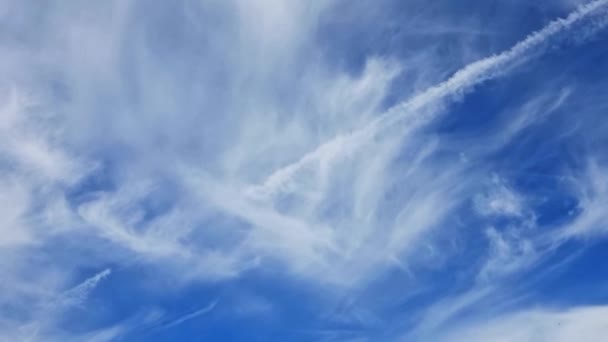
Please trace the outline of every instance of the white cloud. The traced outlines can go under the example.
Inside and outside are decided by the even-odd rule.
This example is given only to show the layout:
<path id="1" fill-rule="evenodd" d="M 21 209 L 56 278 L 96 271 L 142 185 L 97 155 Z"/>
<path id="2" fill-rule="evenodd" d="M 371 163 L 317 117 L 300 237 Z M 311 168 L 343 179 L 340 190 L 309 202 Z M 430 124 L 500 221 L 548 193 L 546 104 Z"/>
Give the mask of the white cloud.
<path id="1" fill-rule="evenodd" d="M 486 235 L 488 238 L 490 246 L 490 252 L 488 258 L 478 276 L 479 280 L 487 282 L 496 280 L 496 277 L 512 274 L 522 270 L 529 266 L 541 256 L 537 251 L 533 241 L 525 237 L 525 231 L 512 228 L 503 233 L 492 227 L 486 230 Z"/>
<path id="2" fill-rule="evenodd" d="M 523 211 L 524 203 L 522 203 L 523 199 L 520 198 L 521 196 L 507 186 L 501 178 L 496 175 L 493 175 L 492 180 L 492 185 L 486 193 L 480 194 L 475 197 L 474 202 L 475 207 L 480 214 L 485 216 L 492 215 L 501 215 L 515 217 L 520 217 L 524 214 Z"/>
<path id="3" fill-rule="evenodd" d="M 584 167 L 583 171 L 578 175 L 573 175 L 572 190 L 578 201 L 578 209 L 581 211 L 576 216 L 573 221 L 566 225 L 559 234 L 559 238 L 569 238 L 586 237 L 599 234 L 604 234 L 608 229 L 608 213 L 605 208 L 608 207 L 608 178 L 605 165 L 601 161 L 594 159 L 589 159 Z"/>
<path id="4" fill-rule="evenodd" d="M 310 164 L 319 160 L 325 163 L 341 155 L 350 156 L 364 144 L 377 135 L 381 135 L 392 126 L 406 120 L 410 126 L 417 122 L 429 120 L 418 112 L 425 107 L 442 101 L 447 97 L 458 96 L 469 91 L 474 87 L 488 80 L 496 77 L 506 72 L 509 68 L 525 59 L 527 53 L 539 47 L 547 40 L 567 29 L 590 16 L 594 15 L 596 11 L 602 11 L 608 2 L 604 0 L 597 0 L 580 7 L 565 18 L 556 20 L 550 23 L 542 29 L 533 33 L 507 50 L 497 55 L 488 57 L 465 66 L 448 79 L 397 105 L 368 124 L 349 134 L 342 134 L 324 143 L 295 162 L 276 171 L 268 177 L 264 184 L 264 192 L 274 193 L 273 189 L 280 187 L 301 169 L 309 167 Z"/>
<path id="5" fill-rule="evenodd" d="M 89 5 L 50 5 L 40 14 L 39 27 L 28 22 L 38 10 L 33 4 L 16 4 L 1 14 L 24 39 L 20 44 L 1 45 L 2 69 L 8 75 L 0 125 L 0 251 L 1 304 L 22 308 L 29 319 L 0 321 L 0 329 L 9 338 L 22 333 L 9 327 L 21 325 L 30 336 L 73 336 L 48 322 L 35 327 L 36 310 L 56 296 L 85 307 L 88 294 L 110 271 L 102 272 L 66 293 L 62 290 L 79 267 L 95 267 L 109 262 L 125 265 L 140 263 L 161 269 L 182 282 L 231 280 L 245 271 L 264 266 L 333 290 L 364 287 L 387 269 L 407 270 L 410 264 L 423 261 L 422 250 L 433 250 L 433 232 L 450 234 L 446 222 L 471 193 L 471 181 L 478 173 L 442 154 L 445 142 L 421 129 L 454 97 L 459 97 L 481 83 L 505 73 L 552 39 L 575 34 L 608 3 L 597 0 L 536 32 L 503 53 L 467 65 L 448 79 L 383 112 L 390 87 L 401 71 L 421 68 L 419 78 L 430 79 L 425 52 L 413 58 L 414 66 L 381 57 L 369 57 L 359 74 L 328 65 L 315 43 L 317 25 L 331 1 L 244 1 L 187 3 L 167 25 L 158 25 L 169 5 L 151 5 L 142 19 L 140 4 L 120 1 Z M 487 230 L 493 251 L 483 273 L 497 275 L 517 268 L 533 254 L 524 237 Z M 601 171 L 590 168 L 591 181 L 580 196 L 584 211 L 571 230 L 577 234 L 590 231 L 606 218 L 601 214 L 606 190 Z M 481 215 L 527 216 L 525 201 L 502 181 L 496 181 L 494 187 L 475 201 Z M 62 243 L 72 244 L 96 256 L 49 266 L 36 260 L 51 258 Z M 120 324 L 83 335 L 88 339 L 110 340 L 129 329 Z M 554 101 L 541 101 L 558 108 L 569 95 L 568 91 Z M 522 118 L 509 131 L 517 132 L 531 123 Z M 205 308 L 185 316 L 186 320 L 207 312 Z M 107 184 L 94 184 L 98 178 L 107 178 Z M 32 284 L 32 274 L 39 275 L 40 282 Z M 156 209 L 152 200 L 165 201 Z"/>
<path id="6" fill-rule="evenodd" d="M 100 282 L 111 274 L 111 269 L 106 269 L 85 280 L 81 283 L 74 287 L 66 291 L 61 294 L 57 304 L 63 308 L 71 306 L 82 306 L 92 290 L 94 290 Z"/>
<path id="7" fill-rule="evenodd" d="M 217 304 L 217 301 L 214 301 L 209 304 L 197 310 L 190 313 L 184 315 L 162 326 L 163 329 L 170 329 L 183 323 L 190 320 L 198 318 L 200 316 L 207 314 L 213 310 Z"/>
<path id="8" fill-rule="evenodd" d="M 561 310 L 534 309 L 502 315 L 491 319 L 473 322 L 456 328 L 445 334 L 438 334 L 442 337 L 436 337 L 437 341 L 453 342 L 462 341 L 482 341 L 515 342 L 534 341 L 542 342 L 581 341 L 598 342 L 603 341 L 608 333 L 608 308 L 601 306 L 590 306 Z"/>
<path id="9" fill-rule="evenodd" d="M 12 291 L 9 293 L 17 296 L 14 303 L 8 302 L 1 298 L 8 309 L 13 305 L 29 305 L 25 308 L 18 308 L 21 312 L 21 317 L 9 315 L 5 318 L 0 319 L 0 340 L 49 341 L 56 341 L 77 338 L 58 328 L 58 323 L 64 315 L 76 307 L 85 309 L 85 302 L 90 294 L 104 278 L 110 275 L 111 269 L 105 269 L 68 290 L 62 291 L 58 287 L 52 288 L 53 284 L 46 274 L 38 274 L 38 283 L 32 286 L 32 291 L 27 291 L 27 284 L 12 284 L 4 290 Z M 106 341 L 117 335 L 122 328 L 113 327 L 96 332 L 92 332 L 85 334 L 93 340 Z M 50 276 L 56 276 L 52 271 Z M 14 312 L 9 309 L 5 312 Z"/>

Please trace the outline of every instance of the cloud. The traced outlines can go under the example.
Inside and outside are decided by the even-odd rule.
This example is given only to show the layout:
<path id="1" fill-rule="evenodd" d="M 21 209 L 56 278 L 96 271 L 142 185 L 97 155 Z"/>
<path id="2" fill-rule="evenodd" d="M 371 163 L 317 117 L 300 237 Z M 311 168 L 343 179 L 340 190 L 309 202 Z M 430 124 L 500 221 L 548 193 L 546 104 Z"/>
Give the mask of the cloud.
<path id="1" fill-rule="evenodd" d="M 532 52 L 546 41 L 588 17 L 604 10 L 608 2 L 600 0 L 581 6 L 565 18 L 556 20 L 550 23 L 542 29 L 533 33 L 507 50 L 499 54 L 482 59 L 463 67 L 448 79 L 397 105 L 368 124 L 349 134 L 342 134 L 329 141 L 324 143 L 313 151 L 306 154 L 297 161 L 278 170 L 268 177 L 261 189 L 255 189 L 250 190 L 271 194 L 291 178 L 293 174 L 313 163 L 318 161 L 322 164 L 326 164 L 338 156 L 348 156 L 353 154 L 360 146 L 378 134 L 382 134 L 385 130 L 401 121 L 407 120 L 409 126 L 416 122 L 429 120 L 418 112 L 426 106 L 436 103 L 449 96 L 456 97 L 470 90 L 477 85 L 502 74 L 525 58 L 527 53 Z"/>
<path id="2" fill-rule="evenodd" d="M 602 162 L 595 159 L 586 160 L 586 164 L 580 174 L 573 176 L 572 190 L 578 201 L 578 210 L 580 211 L 573 221 L 564 227 L 560 233 L 558 238 L 569 238 L 586 237 L 604 233 L 608 227 L 608 216 L 604 209 L 608 203 L 608 178 L 606 175 L 606 168 Z"/>
<path id="3" fill-rule="evenodd" d="M 436 143 L 421 144 L 420 128 L 437 113 L 436 105 L 500 74 L 548 40 L 602 9 L 603 1 L 591 3 L 536 32 L 503 53 L 470 64 L 438 84 L 378 115 L 385 93 L 401 66 L 385 59 L 370 59 L 359 76 L 346 75 L 315 64 L 310 68 L 296 56 L 312 44 L 309 36 L 324 6 L 237 3 L 211 8 L 188 7 L 183 14 L 185 23 L 197 27 L 191 16 L 214 10 L 242 31 L 237 42 L 239 49 L 252 49 L 248 59 L 229 53 L 225 41 L 209 36 L 207 62 L 212 65 L 227 52 L 230 75 L 226 89 L 244 89 L 237 101 L 226 107 L 220 98 L 204 97 L 204 102 L 175 91 L 183 66 L 163 63 L 162 55 L 175 53 L 154 36 L 155 27 L 130 17 L 137 6 L 107 6 L 115 14 L 107 31 L 100 21 L 73 20 L 66 28 L 53 27 L 48 39 L 65 45 L 65 58 L 50 61 L 50 69 L 63 75 L 69 103 L 49 103 L 65 110 L 64 147 L 19 142 L 27 150 L 18 154 L 49 176 L 54 181 L 72 174 L 72 165 L 86 159 L 100 167 L 80 169 L 67 179 L 93 179 L 105 166 L 100 156 L 120 167 L 111 181 L 118 190 L 101 188 L 84 202 L 68 203 L 76 209 L 62 218 L 72 225 L 85 227 L 84 233 L 111 242 L 109 249 L 127 251 L 150 261 L 189 267 L 202 279 L 231 278 L 263 261 L 282 260 L 293 273 L 316 280 L 322 274 L 334 274 L 323 283 L 351 285 L 368 278 L 384 264 L 402 264 L 401 259 L 412 252 L 424 234 L 440 224 L 457 205 L 464 188 L 452 185 L 458 182 L 467 187 L 460 167 L 439 176 L 437 170 L 448 164 L 435 159 Z M 267 68 L 273 64 L 308 73 L 296 90 L 313 105 L 274 95 L 280 82 L 294 84 L 294 80 Z M 187 239 L 206 239 L 215 233 L 206 217 L 213 215 L 227 216 L 237 220 L 221 230 L 230 232 L 232 245 L 203 246 L 186 243 Z M 146 202 L 156 195 L 151 189 L 165 178 L 173 180 L 164 184 L 174 188 L 173 193 L 162 194 L 177 200 L 162 215 L 147 220 Z M 89 44 L 78 48 L 97 57 L 90 63 L 74 59 L 75 44 L 90 36 L 104 43 L 104 53 Z M 242 116 L 243 123 L 231 127 L 219 117 L 209 117 L 204 123 L 194 114 L 200 104 L 201 110 Z M 124 36 L 137 42 L 121 62 L 119 38 L 131 19 L 141 30 Z M 111 108 L 104 109 L 112 128 L 98 118 L 98 100 L 90 97 L 83 88 L 104 97 Z M 313 113 L 329 127 L 317 134 L 303 113 Z M 399 204 L 386 202 L 386 192 L 396 185 L 403 189 Z M 247 14 L 259 11 L 269 18 L 268 26 L 255 26 Z M 494 199 L 495 210 L 518 210 L 512 197 L 512 201 Z M 395 174 L 390 169 L 399 158 L 410 158 L 403 174 Z M 349 176 L 355 188 L 348 189 L 336 179 L 339 172 Z M 329 141 L 308 154 L 305 149 L 329 137 Z M 137 62 L 133 69 L 123 73 L 120 65 Z M 287 120 L 277 115 L 287 108 L 293 108 Z M 207 79 L 203 78 L 200 89 L 212 91 Z M 270 174 L 261 185 L 250 185 L 254 180 L 263 179 L 268 170 Z M 229 38 L 233 33 L 220 27 L 217 33 Z M 389 227 L 385 233 L 375 234 L 378 224 Z M 269 27 L 282 27 L 283 35 L 275 35 Z M 175 72 L 169 75 L 157 69 L 162 65 Z M 288 164 L 300 151 L 305 155 L 298 161 Z M 182 113 L 178 121 L 164 112 Z M 196 215 L 194 207 L 204 208 L 205 215 Z M 225 127 L 224 138 L 213 132 Z M 237 9 L 236 16 L 225 10 L 233 6 Z M 342 215 L 326 214 L 334 210 L 344 210 Z M 339 272 L 352 266 L 357 272 Z M 252 87 L 262 81 L 268 88 Z M 187 126 L 202 127 L 202 131 L 190 130 Z M 66 14 L 56 8 L 58 19 Z M 64 150 L 78 152 L 78 159 Z M 107 72 L 99 73 L 94 64 Z M 72 67 L 65 68 L 66 58 Z M 81 146 L 92 146 L 89 152 Z M 409 123 L 395 126 L 402 120 Z M 195 51 L 180 51 L 186 55 Z"/>
<path id="4" fill-rule="evenodd" d="M 37 291 L 16 293 L 12 287 L 7 288 L 13 295 L 17 295 L 17 303 L 24 305 L 30 305 L 31 307 L 21 309 L 25 317 L 18 318 L 14 317 L 14 311 L 8 308 L 6 318 L 0 320 L 0 334 L 2 338 L 31 341 L 50 341 L 70 339 L 76 337 L 58 328 L 59 322 L 64 315 L 68 314 L 75 308 L 86 309 L 85 304 L 91 292 L 98 286 L 99 282 L 111 274 L 111 269 L 106 269 L 86 279 L 79 284 L 67 290 L 61 292 L 57 289 L 48 288 L 44 291 L 37 292 L 41 290 L 38 286 L 45 287 L 52 285 L 48 280 L 43 277 L 38 278 L 45 282 L 32 287 Z M 92 340 L 107 341 L 118 335 L 122 328 L 111 327 L 98 331 L 85 334 Z M 23 289 L 23 285 L 17 284 L 10 284 L 14 287 Z M 5 304 L 13 305 L 10 302 Z"/>
<path id="5" fill-rule="evenodd" d="M 494 175 L 492 181 L 494 187 L 485 194 L 477 196 L 474 201 L 475 207 L 481 215 L 501 215 L 519 217 L 523 215 L 522 210 L 524 205 L 520 196 L 504 184 L 497 175 Z"/>
<path id="6" fill-rule="evenodd" d="M 595 0 L 552 22 L 502 52 L 463 66 L 460 61 L 441 59 L 425 50 L 400 59 L 390 53 L 365 55 L 359 70 L 335 62 L 323 40 L 329 12 L 343 9 L 343 3 L 332 1 L 237 1 L 185 2 L 173 4 L 114 1 L 95 4 L 41 5 L 13 2 L 0 15 L 14 38 L 2 37 L 0 69 L 8 75 L 0 85 L 2 102 L 0 122 L 0 286 L 1 334 L 13 338 L 112 340 L 131 331 L 137 320 L 89 328 L 85 334 L 75 333 L 44 313 L 53 304 L 58 311 L 87 309 L 88 295 L 110 275 L 109 268 L 66 291 L 76 274 L 113 265 L 161 272 L 172 284 L 171 292 L 192 284 L 236 284 L 252 274 L 267 274 L 315 289 L 318 297 L 371 295 L 358 310 L 343 315 L 368 318 L 394 304 L 379 301 L 374 293 L 390 293 L 382 282 L 390 278 L 393 286 L 424 287 L 425 276 L 458 259 L 461 248 L 474 255 L 466 282 L 474 283 L 472 293 L 531 266 L 551 249 L 541 243 L 531 196 L 512 185 L 509 172 L 499 173 L 488 185 L 479 180 L 495 170 L 485 158 L 508 145 L 527 129 L 539 127 L 580 96 L 576 84 L 553 87 L 521 106 L 513 119 L 497 124 L 497 136 L 472 137 L 469 148 L 458 151 L 450 137 L 433 127 L 455 103 L 487 81 L 502 76 L 558 44 L 569 50 L 605 26 L 606 0 Z M 603 160 L 590 162 L 571 185 L 581 212 L 563 227 L 559 242 L 603 232 L 606 191 Z M 479 27 L 429 23 L 411 36 L 480 35 Z M 215 302 L 166 324 L 167 329 L 214 310 Z M 444 321 L 481 300 L 472 295 L 436 321 Z M 267 312 L 269 304 L 251 303 L 240 311 Z M 460 46 L 477 58 L 483 51 L 474 44 Z M 371 8 L 359 4 L 351 15 L 362 16 Z M 144 288 L 157 286 L 136 279 L 131 286 Z M 469 215 L 480 221 L 471 229 Z M 511 221 L 504 228 L 499 221 L 505 218 Z M 449 71 L 447 80 L 434 84 Z"/>
<path id="7" fill-rule="evenodd" d="M 89 295 L 91 291 L 95 289 L 100 281 L 107 277 L 111 274 L 111 269 L 108 268 L 102 271 L 87 279 L 81 283 L 74 287 L 64 292 L 60 295 L 59 304 L 63 307 L 74 306 L 78 306 L 82 305 Z"/>
<path id="8" fill-rule="evenodd" d="M 521 235 L 526 234 L 516 229 L 512 229 L 502 233 L 492 227 L 485 230 L 490 244 L 490 254 L 488 259 L 479 273 L 479 279 L 483 281 L 495 281 L 497 277 L 515 273 L 528 267 L 540 257 L 536 249 L 535 242 Z"/>
<path id="9" fill-rule="evenodd" d="M 604 306 L 580 307 L 564 310 L 535 309 L 511 313 L 483 321 L 475 322 L 456 328 L 437 339 L 439 341 L 491 341 L 502 341 L 506 342 L 515 341 L 570 341 L 574 340 L 595 341 L 601 341 L 606 334 L 607 316 L 608 310 Z"/>
<path id="10" fill-rule="evenodd" d="M 170 329 L 183 323 L 190 320 L 197 318 L 202 315 L 204 315 L 210 312 L 214 309 L 217 304 L 217 301 L 213 301 L 208 305 L 202 308 L 178 318 L 162 326 L 163 329 Z"/>

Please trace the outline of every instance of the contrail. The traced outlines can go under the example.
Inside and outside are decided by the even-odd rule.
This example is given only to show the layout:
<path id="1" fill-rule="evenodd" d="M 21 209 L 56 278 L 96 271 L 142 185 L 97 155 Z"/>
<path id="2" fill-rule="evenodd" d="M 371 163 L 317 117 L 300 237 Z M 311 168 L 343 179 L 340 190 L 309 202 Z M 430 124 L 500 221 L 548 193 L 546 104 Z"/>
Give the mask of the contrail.
<path id="1" fill-rule="evenodd" d="M 187 321 L 198 317 L 199 316 L 206 314 L 210 312 L 214 309 L 217 304 L 217 299 L 206 306 L 202 308 L 191 313 L 185 315 L 166 324 L 162 326 L 162 329 L 168 329 L 174 327 Z"/>
<path id="2" fill-rule="evenodd" d="M 61 296 L 61 303 L 63 306 L 76 305 L 80 305 L 84 302 L 91 291 L 96 288 L 99 282 L 104 279 L 110 275 L 112 271 L 108 268 L 83 281 L 83 282 L 76 286 L 64 292 Z"/>
<path id="3" fill-rule="evenodd" d="M 476 86 L 486 81 L 497 77 L 526 57 L 531 52 L 549 39 L 570 28 L 581 21 L 605 11 L 608 4 L 608 0 L 596 0 L 581 6 L 564 18 L 556 19 L 540 30 L 532 33 L 509 49 L 499 54 L 490 56 L 472 63 L 459 70 L 448 79 L 393 107 L 363 127 L 351 133 L 339 135 L 324 143 L 295 162 L 284 167 L 274 172 L 260 185 L 252 186 L 247 189 L 247 194 L 256 198 L 267 198 L 284 191 L 289 191 L 290 182 L 299 171 L 318 163 L 323 167 L 339 156 L 347 157 L 357 151 L 359 147 L 370 141 L 373 137 L 399 122 L 410 119 L 418 123 L 428 122 L 434 116 L 426 115 L 411 116 L 415 111 L 454 95 L 459 95 L 471 90 Z M 606 21 L 594 24 L 605 26 Z"/>

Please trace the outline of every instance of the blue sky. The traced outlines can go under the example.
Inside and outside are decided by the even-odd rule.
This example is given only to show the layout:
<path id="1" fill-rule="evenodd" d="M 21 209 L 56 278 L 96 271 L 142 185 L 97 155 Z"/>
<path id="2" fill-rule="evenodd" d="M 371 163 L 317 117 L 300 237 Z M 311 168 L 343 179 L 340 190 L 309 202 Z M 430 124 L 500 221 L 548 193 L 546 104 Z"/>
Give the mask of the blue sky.
<path id="1" fill-rule="evenodd" d="M 33 1 L 0 0 L 0 341 L 602 341 L 608 334 L 608 140 L 608 0 L 475 0 L 452 1 L 390 0 L 366 1 L 325 0 Z"/>

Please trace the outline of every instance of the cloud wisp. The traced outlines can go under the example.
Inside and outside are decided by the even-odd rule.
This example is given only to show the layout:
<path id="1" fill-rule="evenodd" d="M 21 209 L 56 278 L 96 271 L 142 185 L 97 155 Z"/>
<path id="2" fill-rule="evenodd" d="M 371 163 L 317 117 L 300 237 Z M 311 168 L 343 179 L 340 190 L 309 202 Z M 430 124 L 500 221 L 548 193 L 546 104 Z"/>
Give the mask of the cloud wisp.
<path id="1" fill-rule="evenodd" d="M 217 304 L 217 301 L 214 301 L 202 308 L 190 313 L 176 319 L 162 326 L 162 329 L 169 329 L 177 326 L 187 321 L 197 318 L 210 312 L 214 309 Z"/>
<path id="2" fill-rule="evenodd" d="M 268 326 L 254 321 L 264 315 L 282 328 L 261 336 L 310 331 L 329 340 L 345 337 L 382 340 L 528 339 L 593 338 L 601 334 L 603 306 L 573 299 L 552 306 L 539 297 L 537 309 L 530 309 L 535 286 L 595 251 L 589 240 L 603 241 L 608 223 L 608 160 L 604 157 L 608 127 L 599 120 L 608 107 L 602 88 L 601 49 L 593 50 L 608 24 L 608 0 L 591 0 L 564 14 L 570 5 L 543 2 L 526 8 L 521 2 L 482 3 L 465 0 L 466 18 L 449 0 L 441 0 L 431 9 L 420 0 L 365 2 L 284 0 L 177 1 L 171 4 L 136 1 L 37 5 L 8 0 L 0 11 L 0 71 L 5 75 L 0 86 L 0 340 L 121 340 L 145 334 L 171 337 L 200 327 L 196 319 L 213 318 L 220 328 L 246 321 L 259 330 Z M 496 7 L 529 19 L 504 19 L 505 27 L 486 22 Z M 200 297 L 220 299 L 235 310 L 224 310 L 216 300 L 195 311 L 187 304 Z M 534 326 L 511 335 L 528 320 Z M 103 270 L 72 286 L 92 270 Z"/>
<path id="3" fill-rule="evenodd" d="M 421 121 L 425 122 L 429 119 L 418 113 L 425 107 L 443 100 L 449 96 L 457 97 L 469 91 L 477 85 L 503 74 L 513 66 L 518 64 L 528 54 L 551 38 L 592 16 L 606 10 L 608 1 L 602 0 L 597 0 L 580 7 L 566 17 L 553 21 L 542 29 L 533 33 L 507 50 L 497 55 L 488 57 L 470 64 L 459 70 L 447 80 L 426 90 L 410 99 L 400 103 L 361 128 L 345 135 L 341 135 L 321 145 L 313 151 L 308 153 L 297 161 L 276 171 L 265 180 L 262 186 L 248 190 L 254 193 L 260 193 L 264 196 L 271 196 L 280 189 L 285 188 L 285 184 L 301 169 L 308 167 L 312 163 L 327 164 L 340 155 L 347 156 L 352 155 L 360 146 L 397 123 L 404 120 Z M 596 26 L 597 22 L 590 24 Z"/>

